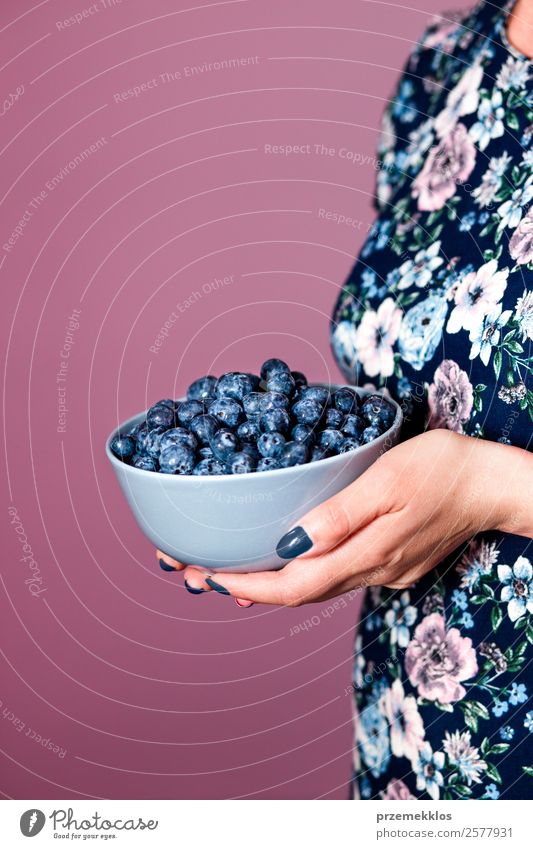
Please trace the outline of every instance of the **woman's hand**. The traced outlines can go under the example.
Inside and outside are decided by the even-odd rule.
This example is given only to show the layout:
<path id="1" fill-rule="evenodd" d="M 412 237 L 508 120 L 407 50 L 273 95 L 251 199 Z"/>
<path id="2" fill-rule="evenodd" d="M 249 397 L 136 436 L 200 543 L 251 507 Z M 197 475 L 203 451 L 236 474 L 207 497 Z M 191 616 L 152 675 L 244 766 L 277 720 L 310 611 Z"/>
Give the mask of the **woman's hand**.
<path id="1" fill-rule="evenodd" d="M 218 571 L 214 574 L 189 565 L 184 572 L 187 589 L 201 591 L 215 590 L 240 600 L 241 606 L 254 602 L 292 606 L 327 599 L 360 586 L 379 585 L 395 588 L 408 586 L 425 574 L 456 548 L 477 533 L 490 528 L 533 536 L 533 520 L 530 515 L 533 502 L 533 457 L 520 449 L 440 430 L 432 430 L 405 442 L 386 453 L 351 485 L 307 514 L 279 543 L 278 551 L 290 561 L 281 571 L 240 574 Z M 525 503 L 523 514 L 518 510 Z"/>

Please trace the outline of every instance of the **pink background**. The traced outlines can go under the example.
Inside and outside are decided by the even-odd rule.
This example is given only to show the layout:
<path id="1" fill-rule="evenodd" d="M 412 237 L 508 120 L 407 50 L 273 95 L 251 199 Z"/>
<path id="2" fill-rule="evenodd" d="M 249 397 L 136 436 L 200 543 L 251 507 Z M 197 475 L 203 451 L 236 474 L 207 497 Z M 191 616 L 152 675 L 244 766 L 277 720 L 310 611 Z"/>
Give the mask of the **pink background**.
<path id="1" fill-rule="evenodd" d="M 6 418 L 1 610 L 0 791 L 7 798 L 346 798 L 351 756 L 350 699 L 351 649 L 357 604 L 289 610 L 256 606 L 245 612 L 221 596 L 191 597 L 178 577 L 160 572 L 151 547 L 134 523 L 102 450 L 111 427 L 161 397 L 178 396 L 197 375 L 237 368 L 255 371 L 266 356 L 281 356 L 316 379 L 339 378 L 327 342 L 332 303 L 372 220 L 373 156 L 381 111 L 413 43 L 443 0 L 418 0 L 417 9 L 379 0 L 185 2 L 126 0 L 76 0 L 1 0 L 0 39 L 2 62 L 0 256 L 2 338 L 6 339 L 3 401 Z M 186 67 L 256 56 L 251 63 L 187 76 Z M 62 382 L 57 383 L 69 316 L 80 311 Z M 149 350 L 173 310 L 178 316 L 156 354 Z M 265 151 L 265 145 L 302 145 L 305 151 L 287 156 Z M 65 432 L 58 432 L 58 387 L 66 394 Z M 320 209 L 354 218 L 355 227 L 326 220 Z M 86 9 L 86 16 L 68 28 L 61 20 Z M 153 80 L 137 95 L 120 99 L 118 94 Z M 100 138 L 100 147 L 76 162 L 74 158 Z M 309 620 L 312 626 L 291 637 L 291 629 Z M 19 238 L 7 242 L 25 215 Z M 44 748 L 36 735 L 60 749 Z M 233 275 L 229 285 L 212 282 Z"/>

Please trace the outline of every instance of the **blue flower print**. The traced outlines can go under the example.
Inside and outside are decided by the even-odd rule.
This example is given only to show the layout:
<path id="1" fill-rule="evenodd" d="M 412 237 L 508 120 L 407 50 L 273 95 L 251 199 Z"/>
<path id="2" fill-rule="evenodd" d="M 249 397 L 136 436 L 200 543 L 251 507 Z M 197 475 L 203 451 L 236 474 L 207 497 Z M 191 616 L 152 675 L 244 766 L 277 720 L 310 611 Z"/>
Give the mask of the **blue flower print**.
<path id="1" fill-rule="evenodd" d="M 469 612 L 465 611 L 462 616 L 460 621 L 464 628 L 469 629 L 474 626 L 474 622 L 473 618 Z"/>
<path id="2" fill-rule="evenodd" d="M 484 365 L 488 366 L 493 347 L 498 345 L 500 338 L 500 334 L 501 330 L 507 323 L 512 314 L 511 310 L 502 311 L 501 303 L 491 307 L 483 317 L 480 323 L 474 326 L 470 332 L 469 339 L 472 343 L 469 359 L 474 359 L 479 356 Z"/>
<path id="3" fill-rule="evenodd" d="M 359 746 L 361 757 L 373 776 L 377 777 L 387 770 L 390 758 L 389 727 L 379 703 L 370 703 L 362 712 L 356 727 L 356 740 Z"/>
<path id="4" fill-rule="evenodd" d="M 455 589 L 452 594 L 452 601 L 460 610 L 465 611 L 467 607 L 467 597 L 465 591 Z"/>
<path id="5" fill-rule="evenodd" d="M 465 214 L 460 221 L 459 226 L 459 230 L 463 232 L 469 232 L 475 224 L 476 219 L 476 215 L 474 211 L 472 211 Z"/>
<path id="6" fill-rule="evenodd" d="M 495 700 L 494 704 L 492 708 L 493 713 L 496 717 L 500 717 L 508 711 L 508 702 L 500 700 Z"/>
<path id="7" fill-rule="evenodd" d="M 499 791 L 494 783 L 488 784 L 485 789 L 485 792 L 481 798 L 485 799 L 489 799 L 496 800 L 498 799 L 500 795 Z"/>
<path id="8" fill-rule="evenodd" d="M 397 387 L 397 393 L 399 398 L 404 399 L 409 397 L 412 391 L 412 385 L 410 381 L 407 377 L 403 376 L 398 380 Z"/>
<path id="9" fill-rule="evenodd" d="M 444 782 L 443 776 L 441 771 L 444 766 L 445 757 L 443 752 L 433 752 L 429 743 L 424 743 L 419 750 L 417 763 L 414 766 L 417 777 L 416 785 L 417 789 L 421 791 L 425 790 L 432 799 L 438 800 L 440 795 L 440 789 Z"/>
<path id="10" fill-rule="evenodd" d="M 497 567 L 498 577 L 503 586 L 500 597 L 502 602 L 507 602 L 507 613 L 512 622 L 517 620 L 527 612 L 533 613 L 533 567 L 527 558 L 520 555 L 512 568 L 505 564 L 501 564 Z"/>
<path id="11" fill-rule="evenodd" d="M 448 306 L 446 299 L 437 295 L 432 295 L 416 304 L 407 311 L 403 317 L 398 338 L 398 349 L 401 357 L 417 371 L 421 370 L 426 362 L 432 358 L 441 339 Z"/>
<path id="12" fill-rule="evenodd" d="M 491 97 L 486 97 L 482 99 L 479 106 L 477 115 L 478 119 L 472 126 L 469 132 L 472 141 L 478 144 L 480 150 L 484 151 L 488 145 L 491 139 L 500 137 L 504 135 L 504 127 L 503 120 L 505 113 L 503 106 L 503 100 L 501 91 L 495 90 Z"/>
<path id="13" fill-rule="evenodd" d="M 411 80 L 405 78 L 401 84 L 397 95 L 393 103 L 392 112 L 393 116 L 404 123 L 410 123 L 418 116 L 418 111 L 415 107 L 411 99 L 414 92 L 414 86 Z"/>
<path id="14" fill-rule="evenodd" d="M 519 704 L 527 701 L 527 694 L 525 685 L 521 683 L 519 685 L 514 681 L 511 687 L 511 691 L 509 697 L 509 701 L 511 705 L 515 706 Z"/>
<path id="15" fill-rule="evenodd" d="M 435 270 L 444 264 L 444 259 L 440 255 L 441 241 L 435 241 L 426 249 L 421 249 L 416 253 L 414 257 L 403 262 L 399 269 L 400 276 L 400 280 L 398 284 L 398 289 L 403 290 L 415 286 L 423 288 L 429 285 L 433 278 Z"/>
<path id="16" fill-rule="evenodd" d="M 514 734 L 514 730 L 511 726 L 507 725 L 500 729 L 500 736 L 502 740 L 507 741 L 512 741 Z"/>
<path id="17" fill-rule="evenodd" d="M 529 204 L 533 197 L 533 175 L 526 180 L 524 185 L 514 191 L 510 199 L 506 201 L 498 207 L 497 211 L 501 219 L 497 230 L 503 230 L 506 226 L 515 229 L 518 225 L 522 218 L 524 208 Z"/>
<path id="18" fill-rule="evenodd" d="M 524 719 L 524 726 L 529 732 L 533 732 L 533 711 L 529 711 L 526 715 Z"/>
<path id="19" fill-rule="evenodd" d="M 390 639 L 391 645 L 397 645 L 403 648 L 408 646 L 410 635 L 409 627 L 414 624 L 417 617 L 417 609 L 409 604 L 409 594 L 407 591 L 402 593 L 399 599 L 394 599 L 391 607 L 385 615 L 384 619 L 385 623 L 390 629 Z"/>
<path id="20" fill-rule="evenodd" d="M 367 268 L 361 272 L 361 285 L 363 290 L 366 297 L 372 297 L 376 294 L 377 290 L 376 281 L 376 272 L 371 269 Z"/>

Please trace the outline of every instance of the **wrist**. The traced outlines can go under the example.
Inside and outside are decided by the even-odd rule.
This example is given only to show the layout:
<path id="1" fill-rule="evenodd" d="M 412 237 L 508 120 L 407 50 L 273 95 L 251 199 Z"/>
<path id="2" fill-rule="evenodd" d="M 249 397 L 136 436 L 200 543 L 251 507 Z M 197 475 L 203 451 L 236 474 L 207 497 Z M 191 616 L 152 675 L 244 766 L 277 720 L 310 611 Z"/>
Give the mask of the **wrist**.
<path id="1" fill-rule="evenodd" d="M 482 519 L 484 526 L 481 530 L 493 530 L 533 538 L 533 455 L 521 448 L 488 441 L 480 441 L 481 475 L 486 496 Z"/>

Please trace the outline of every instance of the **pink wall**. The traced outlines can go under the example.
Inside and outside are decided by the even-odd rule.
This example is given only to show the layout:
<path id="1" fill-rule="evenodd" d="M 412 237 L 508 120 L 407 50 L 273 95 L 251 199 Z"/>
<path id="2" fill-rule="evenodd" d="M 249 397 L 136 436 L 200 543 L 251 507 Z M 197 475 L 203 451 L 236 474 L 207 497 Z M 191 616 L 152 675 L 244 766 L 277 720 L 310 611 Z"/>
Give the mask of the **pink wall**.
<path id="1" fill-rule="evenodd" d="M 176 577 L 162 573 L 127 508 L 102 451 L 103 441 L 114 424 L 160 397 L 177 396 L 196 375 L 236 368 L 255 370 L 266 356 L 280 355 L 316 379 L 338 378 L 328 343 L 328 320 L 334 299 L 372 218 L 373 156 L 381 110 L 414 41 L 443 0 L 418 0 L 417 9 L 379 0 L 185 2 L 126 0 L 3 0 L 0 10 L 2 68 L 0 254 L 2 338 L 7 339 L 4 399 L 6 416 L 2 580 L 1 732 L 0 791 L 11 798 L 345 797 L 350 769 L 350 667 L 356 606 L 240 610 L 224 597 L 190 597 Z M 249 62 L 191 75 L 186 68 L 241 59 Z M 150 350 L 172 311 L 179 315 L 157 353 Z M 332 223 L 320 210 L 353 217 L 356 226 Z M 300 146 L 300 152 L 283 156 L 273 146 Z M 58 433 L 59 400 L 68 408 Z M 73 339 L 66 358 L 62 353 L 67 332 Z M 67 26 L 63 20 L 78 13 L 82 19 Z M 293 632 L 309 619 L 311 628 Z"/>

